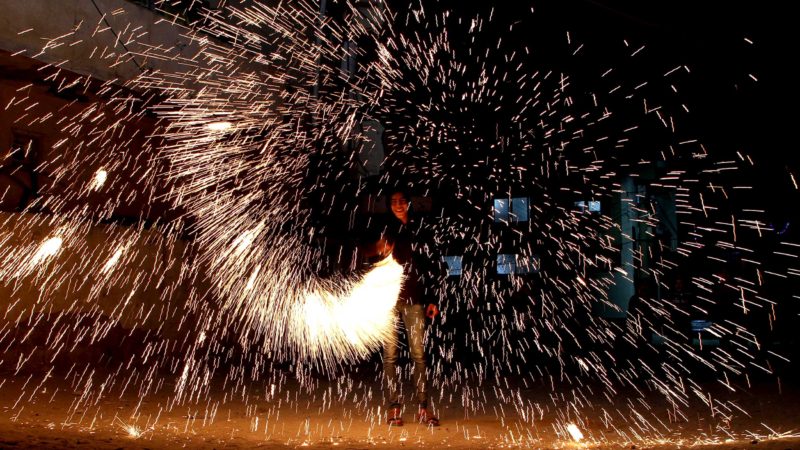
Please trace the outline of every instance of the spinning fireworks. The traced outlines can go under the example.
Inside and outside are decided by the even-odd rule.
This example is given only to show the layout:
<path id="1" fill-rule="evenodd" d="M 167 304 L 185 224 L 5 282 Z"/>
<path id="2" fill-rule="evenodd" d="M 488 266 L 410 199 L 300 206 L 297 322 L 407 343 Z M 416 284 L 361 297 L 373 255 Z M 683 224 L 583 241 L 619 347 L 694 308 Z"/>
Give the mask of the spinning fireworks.
<path id="1" fill-rule="evenodd" d="M 55 124 L 67 137 L 57 143 L 58 156 L 40 164 L 50 177 L 45 190 L 19 213 L 2 216 L 0 278 L 9 297 L 0 343 L 14 348 L 28 339 L 8 333 L 12 326 L 51 327 L 38 348 L 52 362 L 112 334 L 114 327 L 146 330 L 146 338 L 109 378 L 134 380 L 143 399 L 171 383 L 170 407 L 209 397 L 216 377 L 237 391 L 250 381 L 270 378 L 267 399 L 274 402 L 284 381 L 272 364 L 289 364 L 304 389 L 314 391 L 312 369 L 338 375 L 368 359 L 396 334 L 393 311 L 404 278 L 403 267 L 391 258 L 363 268 L 362 239 L 387 231 L 374 207 L 389 189 L 409 184 L 418 199 L 434 199 L 421 227 L 428 238 L 420 251 L 432 262 L 448 261 L 451 278 L 425 273 L 429 294 L 444 310 L 429 334 L 435 388 L 456 394 L 467 412 L 485 407 L 484 383 L 491 382 L 496 401 L 510 406 L 530 425 L 545 415 L 542 405 L 519 394 L 530 385 L 547 385 L 558 435 L 578 443 L 599 439 L 580 418 L 584 413 L 630 389 L 632 400 L 603 413 L 605 427 L 625 441 L 670 438 L 670 424 L 642 412 L 655 391 L 673 423 L 683 421 L 692 403 L 700 400 L 725 427 L 744 409 L 722 396 L 713 396 L 695 378 L 703 369 L 732 393 L 749 382 L 752 370 L 770 374 L 790 359 L 768 343 L 793 293 L 797 244 L 787 241 L 762 208 L 730 198 L 753 187 L 741 181 L 755 163 L 744 150 L 733 159 L 717 157 L 689 125 L 691 102 L 683 97 L 681 83 L 692 79 L 689 65 L 646 61 L 647 46 L 628 42 L 596 52 L 565 31 L 558 44 L 530 42 L 536 10 L 514 6 L 504 16 L 491 8 L 468 16 L 439 3 L 398 7 L 386 2 L 331 2 L 330 12 L 309 0 L 286 1 L 222 1 L 216 8 L 155 2 L 185 44 L 173 47 L 153 43 L 135 27 L 120 29 L 105 16 L 48 41 L 42 52 L 79 42 L 84 31 L 111 32 L 126 51 L 115 50 L 112 64 L 135 63 L 141 72 L 122 86 L 54 72 L 59 89 L 94 89 L 104 105 L 77 106 Z M 111 225 L 134 200 L 144 202 L 158 218 L 133 217 L 126 226 Z M 369 137 L 376 125 L 386 128 L 387 158 L 378 151 L 380 140 Z M 21 372 L 30 356 L 2 362 L 0 368 Z M 132 436 L 154 427 L 123 424 Z M 27 108 L 23 98 L 5 108 Z"/>

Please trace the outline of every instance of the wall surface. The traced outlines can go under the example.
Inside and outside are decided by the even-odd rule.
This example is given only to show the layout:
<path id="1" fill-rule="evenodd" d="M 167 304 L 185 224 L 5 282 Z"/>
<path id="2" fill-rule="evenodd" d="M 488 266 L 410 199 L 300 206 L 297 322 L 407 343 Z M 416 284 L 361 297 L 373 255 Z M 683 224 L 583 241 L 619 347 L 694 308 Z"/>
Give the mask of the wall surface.
<path id="1" fill-rule="evenodd" d="M 198 47 L 187 38 L 181 35 L 181 28 L 172 24 L 165 18 L 145 8 L 124 0 L 24 0 L 0 0 L 0 48 L 13 53 L 20 52 L 26 56 L 58 66 L 83 75 L 90 75 L 103 81 L 114 80 L 119 83 L 130 79 L 141 73 L 141 68 L 150 68 L 170 72 L 180 71 L 181 65 L 177 60 L 152 59 L 141 55 L 150 47 L 177 48 L 176 56 L 196 55 Z"/>

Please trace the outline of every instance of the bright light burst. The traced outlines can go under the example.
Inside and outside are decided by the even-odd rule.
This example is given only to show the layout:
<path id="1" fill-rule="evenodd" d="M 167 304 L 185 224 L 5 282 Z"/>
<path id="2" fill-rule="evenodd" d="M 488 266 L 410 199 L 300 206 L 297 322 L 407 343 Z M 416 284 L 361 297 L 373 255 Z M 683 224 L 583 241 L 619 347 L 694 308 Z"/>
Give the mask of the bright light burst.
<path id="1" fill-rule="evenodd" d="M 45 260 L 57 254 L 61 248 L 64 240 L 60 237 L 56 236 L 55 237 L 51 237 L 45 240 L 34 255 L 31 261 L 31 265 L 37 265 L 41 263 Z"/>
<path id="2" fill-rule="evenodd" d="M 108 173 L 105 169 L 100 169 L 95 173 L 91 188 L 91 189 L 96 191 L 103 187 L 108 177 Z"/>
<path id="3" fill-rule="evenodd" d="M 566 428 L 568 432 L 572 438 L 575 442 L 579 442 L 584 439 L 582 438 L 584 437 L 582 433 L 578 427 L 574 424 L 568 424 Z"/>
<path id="4" fill-rule="evenodd" d="M 232 123 L 230 122 L 211 122 L 206 125 L 207 129 L 211 131 L 223 131 L 228 130 L 232 128 Z"/>
<path id="5" fill-rule="evenodd" d="M 345 354 L 348 358 L 362 359 L 379 350 L 384 343 L 393 339 L 396 333 L 393 313 L 403 277 L 402 267 L 389 257 L 377 265 L 354 285 L 345 289 L 341 295 L 336 295 L 328 291 L 318 290 L 307 293 L 299 303 L 302 311 L 295 315 L 298 319 L 292 329 L 297 336 L 299 346 L 305 350 L 311 358 L 320 359 L 322 355 L 333 359 Z"/>

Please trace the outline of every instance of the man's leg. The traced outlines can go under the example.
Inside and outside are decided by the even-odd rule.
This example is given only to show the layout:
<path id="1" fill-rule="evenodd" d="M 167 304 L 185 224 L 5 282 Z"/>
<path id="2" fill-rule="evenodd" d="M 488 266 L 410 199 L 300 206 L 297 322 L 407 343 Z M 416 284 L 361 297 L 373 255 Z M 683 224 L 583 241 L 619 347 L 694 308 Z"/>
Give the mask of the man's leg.
<path id="1" fill-rule="evenodd" d="M 401 405 L 399 399 L 399 389 L 401 380 L 397 371 L 397 363 L 399 351 L 398 347 L 399 343 L 395 333 L 388 339 L 384 342 L 383 349 L 384 383 L 386 387 L 386 393 L 389 408 L 399 408 Z"/>
<path id="2" fill-rule="evenodd" d="M 416 397 L 421 408 L 427 408 L 427 400 L 426 363 L 424 349 L 425 325 L 425 317 L 423 305 L 405 305 L 403 309 L 403 318 L 408 338 L 409 352 L 414 364 L 413 375 L 413 380 L 416 392 Z"/>

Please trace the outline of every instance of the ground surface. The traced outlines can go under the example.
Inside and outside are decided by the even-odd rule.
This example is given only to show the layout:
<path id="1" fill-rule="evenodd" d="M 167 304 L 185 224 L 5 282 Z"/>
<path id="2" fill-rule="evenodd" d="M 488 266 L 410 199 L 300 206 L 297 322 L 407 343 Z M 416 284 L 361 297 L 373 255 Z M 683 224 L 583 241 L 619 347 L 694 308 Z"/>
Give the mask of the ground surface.
<path id="1" fill-rule="evenodd" d="M 589 408 L 597 414 L 584 414 L 577 422 L 586 438 L 578 444 L 559 428 L 558 412 L 545 410 L 531 421 L 488 397 L 480 413 L 466 414 L 456 401 L 437 408 L 443 425 L 433 430 L 412 421 L 413 412 L 405 411 L 406 425 L 400 429 L 384 426 L 383 411 L 377 405 L 378 401 L 340 402 L 326 395 L 342 380 L 331 380 L 317 389 L 322 395 L 303 396 L 287 387 L 286 396 L 279 392 L 269 400 L 257 388 L 231 400 L 229 395 L 212 393 L 201 400 L 171 406 L 169 385 L 162 393 L 140 397 L 133 389 L 122 395 L 97 395 L 107 389 L 99 383 L 83 389 L 71 389 L 55 376 L 37 384 L 37 377 L 18 376 L 5 378 L 0 388 L 0 449 L 56 449 L 69 448 L 126 449 L 299 448 L 388 449 L 411 448 L 454 449 L 481 448 L 544 448 L 647 449 L 688 447 L 732 449 L 800 450 L 800 391 L 783 387 L 780 392 L 771 385 L 739 393 L 737 403 L 751 415 L 741 414 L 731 420 L 703 409 L 690 410 L 683 419 L 669 423 L 669 413 L 661 414 L 658 400 L 651 401 L 650 422 L 664 420 L 669 431 L 660 433 L 642 430 L 640 424 L 625 429 L 625 421 L 607 422 L 603 407 Z M 548 393 L 531 390 L 522 394 L 547 401 Z M 365 393 L 378 387 L 367 386 Z"/>

